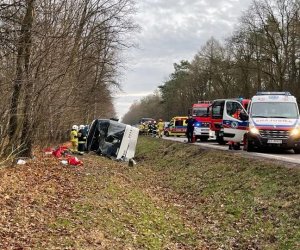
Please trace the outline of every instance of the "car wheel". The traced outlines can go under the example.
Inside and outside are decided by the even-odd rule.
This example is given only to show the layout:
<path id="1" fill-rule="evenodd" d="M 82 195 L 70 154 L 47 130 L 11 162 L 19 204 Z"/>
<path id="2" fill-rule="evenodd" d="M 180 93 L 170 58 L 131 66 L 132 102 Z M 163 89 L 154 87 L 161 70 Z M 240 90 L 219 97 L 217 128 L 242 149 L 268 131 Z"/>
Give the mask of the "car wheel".
<path id="1" fill-rule="evenodd" d="M 295 154 L 300 154 L 300 148 L 298 147 L 297 147 L 293 149 Z"/>

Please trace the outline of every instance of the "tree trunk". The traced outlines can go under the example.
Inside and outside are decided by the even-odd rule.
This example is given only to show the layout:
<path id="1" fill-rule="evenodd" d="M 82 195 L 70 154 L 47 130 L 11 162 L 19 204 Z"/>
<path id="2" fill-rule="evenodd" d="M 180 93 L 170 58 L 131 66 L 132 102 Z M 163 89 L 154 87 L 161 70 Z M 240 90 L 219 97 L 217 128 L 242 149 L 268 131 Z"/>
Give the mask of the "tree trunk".
<path id="1" fill-rule="evenodd" d="M 18 134 L 21 128 L 22 132 L 21 144 L 22 146 L 21 150 L 27 151 L 27 155 L 31 155 L 31 142 L 24 140 L 23 133 L 29 129 L 30 125 L 30 120 L 29 113 L 27 112 L 31 105 L 30 101 L 30 97 L 32 88 L 32 83 L 29 78 L 29 66 L 31 46 L 31 36 L 33 20 L 33 16 L 34 4 L 35 0 L 26 0 L 26 11 L 21 27 L 20 36 L 18 46 L 18 50 L 16 66 L 16 77 L 14 83 L 13 92 L 11 102 L 9 129 L 9 143 L 7 147 L 8 151 L 16 145 L 18 145 Z M 17 116 L 18 112 L 18 105 L 20 101 L 20 95 L 22 87 L 27 80 L 27 85 L 28 89 L 25 89 L 25 111 L 24 118 L 24 122 L 23 127 L 20 120 Z M 24 68 L 25 70 L 25 77 L 24 74 Z"/>

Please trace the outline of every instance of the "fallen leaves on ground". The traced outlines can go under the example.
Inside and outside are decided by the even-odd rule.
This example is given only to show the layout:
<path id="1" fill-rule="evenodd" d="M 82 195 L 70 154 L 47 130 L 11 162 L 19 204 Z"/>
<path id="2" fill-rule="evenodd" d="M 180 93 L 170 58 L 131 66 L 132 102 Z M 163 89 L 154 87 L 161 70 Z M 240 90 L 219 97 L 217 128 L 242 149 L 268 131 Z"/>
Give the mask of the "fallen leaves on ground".
<path id="1" fill-rule="evenodd" d="M 299 193 L 300 177 L 298 169 L 283 168 L 269 162 L 249 160 L 239 156 L 208 150 L 201 150 L 197 147 L 147 138 L 140 138 L 137 150 L 137 159 L 138 163 L 135 167 L 91 154 L 78 157 L 84 161 L 84 166 L 71 166 L 61 164 L 59 160 L 50 155 L 36 154 L 36 158 L 21 165 L 0 169 L 0 249 L 177 249 L 299 249 Z"/>

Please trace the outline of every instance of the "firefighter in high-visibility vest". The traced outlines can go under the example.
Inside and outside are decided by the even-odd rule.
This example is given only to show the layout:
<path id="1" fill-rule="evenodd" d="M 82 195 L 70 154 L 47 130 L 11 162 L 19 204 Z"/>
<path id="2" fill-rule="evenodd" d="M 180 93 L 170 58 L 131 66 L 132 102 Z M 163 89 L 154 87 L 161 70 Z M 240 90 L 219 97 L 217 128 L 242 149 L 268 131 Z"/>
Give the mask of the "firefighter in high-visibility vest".
<path id="1" fill-rule="evenodd" d="M 159 122 L 157 124 L 158 133 L 158 137 L 161 138 L 163 134 L 164 128 L 164 123 L 161 118 L 160 120 L 159 118 Z"/>
<path id="2" fill-rule="evenodd" d="M 77 125 L 73 125 L 72 128 L 72 129 L 70 133 L 70 140 L 72 145 L 71 147 L 71 151 L 76 152 L 78 149 L 78 127 Z"/>
<path id="3" fill-rule="evenodd" d="M 148 126 L 148 135 L 150 135 L 151 137 L 153 129 L 152 123 L 154 122 L 149 121 Z"/>
<path id="4" fill-rule="evenodd" d="M 157 125 L 156 121 L 153 121 L 152 126 L 152 131 L 151 135 L 152 137 L 156 137 L 157 133 Z"/>
<path id="5" fill-rule="evenodd" d="M 79 127 L 78 136 L 78 151 L 81 152 L 85 151 L 85 146 L 87 137 L 87 133 L 86 132 L 85 127 L 84 125 L 80 125 Z"/>
<path id="6" fill-rule="evenodd" d="M 149 133 L 149 126 L 148 122 L 145 122 L 144 127 L 145 135 L 148 135 Z"/>

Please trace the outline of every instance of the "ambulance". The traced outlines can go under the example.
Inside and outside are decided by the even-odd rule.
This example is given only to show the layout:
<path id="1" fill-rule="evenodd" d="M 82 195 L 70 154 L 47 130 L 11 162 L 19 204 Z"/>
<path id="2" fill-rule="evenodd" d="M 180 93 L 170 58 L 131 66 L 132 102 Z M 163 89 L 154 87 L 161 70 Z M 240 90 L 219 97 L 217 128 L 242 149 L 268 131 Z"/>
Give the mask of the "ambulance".
<path id="1" fill-rule="evenodd" d="M 186 135 L 186 131 L 187 127 L 186 120 L 189 118 L 186 116 L 176 116 L 171 119 L 168 125 L 164 130 L 164 135 L 168 137 L 169 136 L 184 136 Z"/>
<path id="2" fill-rule="evenodd" d="M 258 148 L 263 148 L 268 147 L 272 148 L 293 149 L 296 154 L 300 154 L 300 126 L 298 105 L 295 97 L 288 92 L 258 92 L 254 97 L 253 95 L 247 112 L 239 102 L 232 100 L 226 101 L 223 118 L 224 140 L 236 142 L 244 141 L 244 150 L 253 151 Z M 240 113 L 239 118 L 234 118 L 231 114 L 237 111 L 238 109 Z"/>
<path id="3" fill-rule="evenodd" d="M 243 110 L 247 110 L 249 105 L 250 101 L 249 99 L 239 98 L 233 98 L 229 99 L 220 99 L 214 100 L 211 106 L 209 107 L 210 111 L 209 110 L 210 116 L 210 138 L 215 138 L 218 143 L 222 145 L 226 144 L 227 140 L 224 140 L 224 134 L 223 121 L 227 114 L 224 112 L 227 103 L 231 105 L 231 103 L 240 103 L 242 107 L 243 105 Z M 228 115 L 232 116 L 234 114 L 228 113 Z"/>

